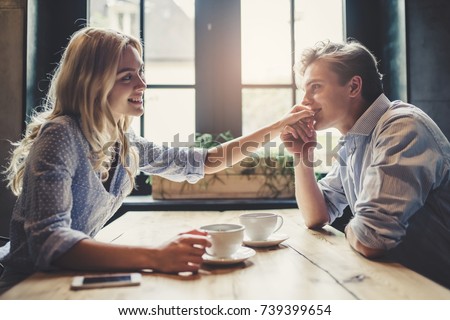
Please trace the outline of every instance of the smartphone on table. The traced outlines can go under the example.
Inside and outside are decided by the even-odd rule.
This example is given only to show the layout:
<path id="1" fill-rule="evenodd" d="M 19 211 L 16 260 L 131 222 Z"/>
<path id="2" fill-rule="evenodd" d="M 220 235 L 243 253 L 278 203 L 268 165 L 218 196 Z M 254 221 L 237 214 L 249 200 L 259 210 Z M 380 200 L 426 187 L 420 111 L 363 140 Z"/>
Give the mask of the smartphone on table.
<path id="1" fill-rule="evenodd" d="M 96 288 L 119 287 L 124 286 L 135 286 L 140 284 L 142 277 L 140 273 L 116 273 L 112 274 L 89 275 L 83 276 L 75 276 L 72 281 L 71 288 L 73 290 Z"/>

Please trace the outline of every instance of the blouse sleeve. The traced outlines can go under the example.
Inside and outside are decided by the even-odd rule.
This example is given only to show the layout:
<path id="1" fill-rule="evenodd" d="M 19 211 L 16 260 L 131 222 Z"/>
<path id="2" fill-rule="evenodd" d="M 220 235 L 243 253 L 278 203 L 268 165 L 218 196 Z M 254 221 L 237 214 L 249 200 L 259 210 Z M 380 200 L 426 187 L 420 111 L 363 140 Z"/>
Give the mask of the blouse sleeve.
<path id="1" fill-rule="evenodd" d="M 76 172 L 76 166 L 79 155 L 76 151 L 74 136 L 71 132 L 69 123 L 50 123 L 43 126 L 31 149 L 27 162 L 24 179 L 24 188 L 22 193 L 24 204 L 24 211 L 25 218 L 24 227 L 26 235 L 28 248 L 36 267 L 44 270 L 53 269 L 52 262 L 79 241 L 88 237 L 85 233 L 71 229 L 72 189 L 72 178 Z"/>
<path id="2" fill-rule="evenodd" d="M 132 145 L 137 148 L 139 156 L 139 166 L 141 170 L 147 173 L 162 176 L 173 181 L 181 182 L 186 180 L 191 183 L 195 183 L 204 177 L 204 167 L 207 150 L 193 147 L 175 147 L 159 146 L 145 139 L 130 132 L 128 136 Z"/>

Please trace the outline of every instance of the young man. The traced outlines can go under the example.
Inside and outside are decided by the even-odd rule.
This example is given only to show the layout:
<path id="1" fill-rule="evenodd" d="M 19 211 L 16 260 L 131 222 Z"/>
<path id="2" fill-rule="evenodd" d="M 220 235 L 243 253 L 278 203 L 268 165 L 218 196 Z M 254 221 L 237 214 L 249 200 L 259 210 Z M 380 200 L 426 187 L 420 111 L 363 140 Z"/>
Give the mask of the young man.
<path id="1" fill-rule="evenodd" d="M 305 50 L 296 70 L 305 94 L 302 103 L 296 109 L 310 109 L 316 113 L 309 121 L 284 128 L 281 137 L 288 150 L 296 156 L 296 195 L 298 204 L 308 228 L 319 228 L 341 216 L 348 205 L 354 216 L 344 230 L 349 243 L 357 252 L 368 258 L 384 257 L 403 264 L 450 288 L 450 143 L 436 124 L 419 108 L 401 101 L 390 101 L 383 93 L 382 82 L 375 57 L 361 43 L 351 42 L 342 44 L 326 42 Z M 328 175 L 317 183 L 315 179 L 312 155 L 316 140 L 315 130 L 331 128 L 337 128 L 343 136 L 336 162 Z"/>

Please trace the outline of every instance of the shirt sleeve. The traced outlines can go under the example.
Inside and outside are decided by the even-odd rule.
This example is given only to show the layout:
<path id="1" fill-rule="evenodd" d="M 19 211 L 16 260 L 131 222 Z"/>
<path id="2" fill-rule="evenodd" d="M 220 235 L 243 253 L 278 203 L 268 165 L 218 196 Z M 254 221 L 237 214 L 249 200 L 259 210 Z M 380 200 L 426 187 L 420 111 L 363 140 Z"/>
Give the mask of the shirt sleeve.
<path id="1" fill-rule="evenodd" d="M 24 211 L 25 217 L 24 229 L 26 234 L 28 248 L 31 256 L 37 268 L 43 270 L 55 269 L 52 262 L 63 253 L 70 249 L 77 242 L 88 237 L 85 233 L 71 229 L 72 189 L 72 177 L 75 173 L 78 156 L 74 146 L 73 137 L 67 123 L 50 123 L 43 126 L 39 135 L 34 142 L 28 158 L 27 167 L 24 178 L 24 195 L 25 207 Z"/>
<path id="2" fill-rule="evenodd" d="M 195 183 L 204 177 L 204 165 L 207 153 L 206 149 L 190 147 L 174 147 L 160 146 L 130 132 L 128 136 L 132 145 L 137 148 L 139 156 L 139 169 L 150 174 L 159 175 L 168 179 L 179 182 L 187 180 L 190 183 Z"/>
<path id="3" fill-rule="evenodd" d="M 436 181 L 443 158 L 436 143 L 426 125 L 419 117 L 413 114 L 405 116 L 399 115 L 393 116 L 375 129 L 371 147 L 374 148 L 372 162 L 365 172 L 362 184 L 362 190 L 355 204 L 355 217 L 350 221 L 350 225 L 358 240 L 367 247 L 388 250 L 398 245 L 406 233 L 409 218 L 423 206 L 429 193 Z"/>
<path id="4" fill-rule="evenodd" d="M 325 177 L 318 181 L 318 185 L 323 194 L 328 211 L 329 219 L 329 224 L 333 223 L 336 218 L 341 217 L 345 209 L 348 205 L 348 201 L 343 188 L 342 183 L 340 172 L 340 166 L 337 160 L 329 172 Z"/>

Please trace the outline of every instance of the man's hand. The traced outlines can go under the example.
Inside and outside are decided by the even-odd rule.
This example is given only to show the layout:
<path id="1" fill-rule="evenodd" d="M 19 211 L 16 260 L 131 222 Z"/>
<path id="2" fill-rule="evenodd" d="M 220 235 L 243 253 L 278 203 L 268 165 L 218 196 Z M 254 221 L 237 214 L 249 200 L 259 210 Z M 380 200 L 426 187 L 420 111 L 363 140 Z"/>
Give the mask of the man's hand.
<path id="1" fill-rule="evenodd" d="M 314 119 L 312 115 L 310 117 L 306 117 L 295 123 L 294 124 L 286 125 L 281 132 L 280 137 L 288 151 L 296 156 L 302 157 L 309 160 L 317 143 L 317 139 L 316 132 L 314 128 Z M 306 107 L 298 105 L 292 108 L 291 112 L 298 112 L 304 110 L 310 110 Z"/>

